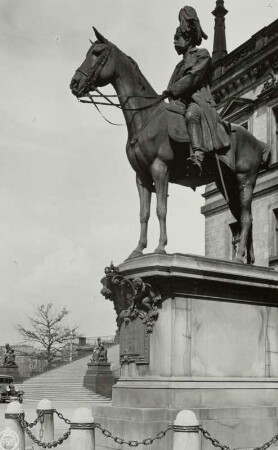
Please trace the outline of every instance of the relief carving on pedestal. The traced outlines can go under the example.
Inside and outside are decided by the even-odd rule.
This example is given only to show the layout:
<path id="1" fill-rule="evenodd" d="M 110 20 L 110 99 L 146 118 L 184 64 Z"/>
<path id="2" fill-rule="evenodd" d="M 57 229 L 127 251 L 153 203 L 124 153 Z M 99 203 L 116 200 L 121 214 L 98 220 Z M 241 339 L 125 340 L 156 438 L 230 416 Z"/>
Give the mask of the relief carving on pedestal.
<path id="1" fill-rule="evenodd" d="M 106 276 L 101 280 L 103 287 L 101 291 L 102 295 L 107 299 L 113 301 L 114 306 L 117 316 L 117 323 L 119 330 L 123 323 L 127 324 L 139 318 L 145 324 L 147 333 L 151 333 L 153 329 L 154 324 L 158 317 L 158 305 L 161 300 L 160 294 L 154 290 L 150 284 L 145 282 L 142 278 L 137 276 L 133 279 L 129 279 L 119 273 L 119 269 L 112 264 L 104 269 Z"/>

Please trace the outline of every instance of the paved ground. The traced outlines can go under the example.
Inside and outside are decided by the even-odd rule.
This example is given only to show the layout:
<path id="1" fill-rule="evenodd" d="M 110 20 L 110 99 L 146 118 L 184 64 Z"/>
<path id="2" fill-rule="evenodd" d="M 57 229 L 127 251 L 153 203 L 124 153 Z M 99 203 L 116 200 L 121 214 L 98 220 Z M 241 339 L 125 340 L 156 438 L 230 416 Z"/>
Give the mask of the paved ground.
<path id="1" fill-rule="evenodd" d="M 90 403 L 86 403 L 68 402 L 64 403 L 60 402 L 55 403 L 55 405 L 53 401 L 53 406 L 56 410 L 60 412 L 67 418 L 71 419 L 75 410 L 80 407 L 85 407 L 90 409 Z M 25 414 L 25 418 L 28 422 L 32 422 L 36 418 L 36 414 L 37 402 L 27 402 L 22 404 Z M 61 421 L 55 414 L 55 419 L 54 423 L 55 429 L 55 438 L 59 437 L 68 429 L 68 425 Z M 5 419 L 4 417 L 7 406 L 7 404 L 0 404 L 0 432 L 5 428 Z M 70 448 L 69 441 L 70 437 L 60 448 L 63 450 L 69 450 Z M 36 446 L 32 447 L 32 443 L 28 437 L 26 439 L 26 449 L 30 450 Z M 39 428 L 37 426 L 31 430 L 35 435 L 35 430 Z"/>

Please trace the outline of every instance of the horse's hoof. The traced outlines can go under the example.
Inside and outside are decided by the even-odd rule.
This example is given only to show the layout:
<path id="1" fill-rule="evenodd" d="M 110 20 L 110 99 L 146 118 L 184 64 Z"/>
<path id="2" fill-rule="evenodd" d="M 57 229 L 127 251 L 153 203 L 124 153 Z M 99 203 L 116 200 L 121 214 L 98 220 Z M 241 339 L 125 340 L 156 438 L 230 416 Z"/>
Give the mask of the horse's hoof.
<path id="1" fill-rule="evenodd" d="M 156 248 L 158 249 L 155 249 L 154 253 L 157 254 L 161 254 L 165 255 L 166 253 L 167 252 L 163 249 L 162 249 Z"/>
<path id="2" fill-rule="evenodd" d="M 240 264 L 244 264 L 244 260 L 238 257 L 234 257 L 236 258 L 233 258 L 233 262 Z"/>
<path id="3" fill-rule="evenodd" d="M 139 257 L 143 255 L 143 254 L 142 250 L 140 253 L 140 251 L 134 250 L 128 257 L 126 260 L 127 260 L 133 259 Z"/>

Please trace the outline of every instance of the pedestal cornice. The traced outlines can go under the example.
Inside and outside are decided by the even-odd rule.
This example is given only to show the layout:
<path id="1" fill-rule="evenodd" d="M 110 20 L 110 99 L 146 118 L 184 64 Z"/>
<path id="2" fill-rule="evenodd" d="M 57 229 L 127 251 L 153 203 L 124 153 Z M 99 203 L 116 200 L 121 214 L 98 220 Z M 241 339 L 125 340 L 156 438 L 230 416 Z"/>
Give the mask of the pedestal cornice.
<path id="1" fill-rule="evenodd" d="M 132 260 L 128 260 L 119 266 L 120 273 L 126 277 L 131 278 L 139 276 L 152 283 L 153 286 L 158 285 L 162 298 L 174 296 L 189 296 L 192 298 L 198 298 L 210 300 L 255 304 L 267 306 L 278 306 L 278 273 L 270 269 L 262 267 L 243 265 L 218 259 L 213 259 L 200 256 L 175 253 L 170 255 L 149 254 Z"/>

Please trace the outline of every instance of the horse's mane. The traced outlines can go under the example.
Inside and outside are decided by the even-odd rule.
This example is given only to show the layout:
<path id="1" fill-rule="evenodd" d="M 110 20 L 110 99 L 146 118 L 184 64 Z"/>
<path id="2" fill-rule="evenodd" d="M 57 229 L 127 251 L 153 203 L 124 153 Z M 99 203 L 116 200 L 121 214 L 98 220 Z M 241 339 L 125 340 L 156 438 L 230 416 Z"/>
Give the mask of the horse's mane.
<path id="1" fill-rule="evenodd" d="M 142 73 L 139 67 L 137 62 L 130 56 L 124 53 L 124 52 L 114 45 L 114 46 L 118 51 L 121 55 L 123 55 L 127 62 L 131 63 L 132 66 L 135 72 L 136 77 L 140 87 L 142 91 L 149 90 L 151 90 L 155 95 L 156 93 L 151 85 Z"/>
<path id="2" fill-rule="evenodd" d="M 137 63 L 133 58 L 128 55 L 126 55 L 129 59 L 133 65 L 134 66 L 137 78 L 137 79 L 142 90 L 144 91 L 146 88 L 144 81 L 148 83 L 149 84 L 143 75 Z"/>

